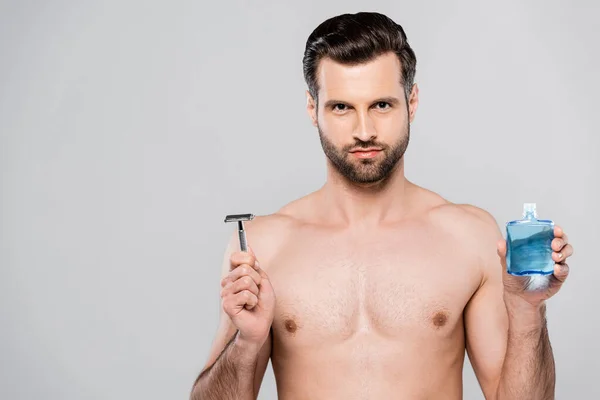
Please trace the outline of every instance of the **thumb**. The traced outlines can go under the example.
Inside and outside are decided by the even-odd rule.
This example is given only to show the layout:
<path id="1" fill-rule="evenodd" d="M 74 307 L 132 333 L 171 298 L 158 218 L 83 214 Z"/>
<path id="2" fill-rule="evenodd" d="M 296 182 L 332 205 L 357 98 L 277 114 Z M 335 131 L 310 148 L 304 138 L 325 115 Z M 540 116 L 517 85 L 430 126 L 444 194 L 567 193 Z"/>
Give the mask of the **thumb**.
<path id="1" fill-rule="evenodd" d="M 252 248 L 248 244 L 247 249 L 249 254 L 252 255 L 255 260 L 255 264 L 252 266 L 255 270 L 261 274 L 260 263 L 257 258 Z"/>
<path id="2" fill-rule="evenodd" d="M 262 302 L 271 302 L 274 297 L 274 290 L 270 280 L 266 274 L 262 269 L 259 269 L 259 273 L 262 279 L 261 279 L 259 295 L 259 300 Z"/>
<path id="3" fill-rule="evenodd" d="M 504 240 L 499 240 L 497 243 L 497 253 L 500 258 L 503 267 L 506 269 L 506 254 L 507 250 L 506 241 Z"/>
<path id="4" fill-rule="evenodd" d="M 261 267 L 260 269 L 260 263 L 256 257 L 256 256 L 252 248 L 248 245 L 248 252 L 255 258 L 256 262 L 255 266 L 254 267 L 257 272 L 258 272 L 262 279 L 262 280 L 267 281 L 266 283 L 270 288 L 270 283 L 269 279 L 267 275 Z"/>

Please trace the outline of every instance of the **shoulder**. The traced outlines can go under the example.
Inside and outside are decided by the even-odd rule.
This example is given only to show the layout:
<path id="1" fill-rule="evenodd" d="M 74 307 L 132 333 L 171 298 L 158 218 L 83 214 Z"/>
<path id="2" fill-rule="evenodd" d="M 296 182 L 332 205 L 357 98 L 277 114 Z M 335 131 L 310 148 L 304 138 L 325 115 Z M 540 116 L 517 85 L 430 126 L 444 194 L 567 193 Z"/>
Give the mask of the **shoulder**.
<path id="1" fill-rule="evenodd" d="M 474 205 L 466 204 L 454 203 L 439 197 L 435 203 L 428 207 L 426 212 L 428 223 L 436 229 L 454 240 L 457 245 L 479 260 L 483 258 L 487 259 L 496 256 L 497 244 L 503 237 L 496 220 L 490 212 Z"/>
<path id="2" fill-rule="evenodd" d="M 284 206 L 272 214 L 258 215 L 252 220 L 247 222 L 245 226 L 249 246 L 253 249 L 257 257 L 262 262 L 267 261 L 275 255 L 278 249 L 280 249 L 304 223 L 302 212 L 308 199 L 305 197 L 294 201 Z"/>
<path id="3" fill-rule="evenodd" d="M 479 207 L 469 204 L 464 204 L 454 203 L 448 200 L 437 193 L 419 186 L 412 184 L 410 186 L 410 194 L 412 206 L 419 218 L 423 217 L 429 226 L 434 227 L 435 231 L 440 231 L 456 239 L 461 243 L 467 244 L 473 242 L 480 243 L 481 241 L 495 245 L 496 241 L 501 237 L 497 222 L 491 213 Z"/>
<path id="4" fill-rule="evenodd" d="M 481 271 L 482 275 L 482 282 L 491 274 L 495 274 L 500 264 L 497 253 L 498 242 L 504 238 L 495 219 L 490 212 L 478 207 L 467 204 L 456 204 L 448 203 L 431 211 L 430 216 L 433 223 L 437 224 L 446 234 L 450 235 Z"/>
<path id="5" fill-rule="evenodd" d="M 465 235 L 471 237 L 485 239 L 491 237 L 498 238 L 500 231 L 496 220 L 490 212 L 476 206 L 468 204 L 459 204 L 447 202 L 431 209 L 429 215 L 431 220 L 445 229 L 451 230 L 460 235 Z"/>
<path id="6" fill-rule="evenodd" d="M 437 193 L 419 186 L 411 184 L 411 193 L 414 200 L 413 203 L 419 204 L 417 208 L 426 213 L 430 219 L 440 225 L 451 226 L 454 228 L 462 227 L 469 230 L 480 230 L 493 229 L 498 226 L 493 216 L 486 210 L 470 204 L 460 204 L 451 202 Z"/>
<path id="7" fill-rule="evenodd" d="M 468 204 L 457 204 L 448 202 L 431 209 L 428 215 L 429 223 L 434 226 L 453 242 L 456 250 L 456 254 L 463 254 L 467 263 L 477 269 L 480 279 L 479 288 L 485 282 L 490 280 L 490 277 L 494 277 L 493 281 L 497 282 L 501 268 L 500 260 L 497 253 L 498 243 L 503 237 L 496 220 L 490 212 L 476 206 Z"/>
<path id="8" fill-rule="evenodd" d="M 310 196 L 306 196 L 288 203 L 272 214 L 261 215 L 257 216 L 251 221 L 247 223 L 248 232 L 260 236 L 268 236 L 271 240 L 288 232 L 302 224 L 303 217 L 302 212 L 307 208 L 307 204 L 310 200 Z"/>

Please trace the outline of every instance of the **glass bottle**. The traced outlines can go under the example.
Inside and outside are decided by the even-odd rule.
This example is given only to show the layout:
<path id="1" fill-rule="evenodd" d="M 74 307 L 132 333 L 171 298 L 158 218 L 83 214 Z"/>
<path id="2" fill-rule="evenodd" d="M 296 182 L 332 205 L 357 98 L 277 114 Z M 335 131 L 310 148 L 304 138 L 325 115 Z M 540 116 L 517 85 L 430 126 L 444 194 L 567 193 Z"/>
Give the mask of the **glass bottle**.
<path id="1" fill-rule="evenodd" d="M 554 222 L 550 220 L 542 220 L 538 219 L 535 203 L 525 203 L 523 209 L 523 219 L 519 220 L 511 221 L 506 224 L 507 244 L 507 253 L 506 258 L 507 268 L 507 272 L 514 275 L 548 275 L 553 273 L 554 269 L 554 262 L 552 258 L 552 252 L 551 243 L 554 238 Z"/>

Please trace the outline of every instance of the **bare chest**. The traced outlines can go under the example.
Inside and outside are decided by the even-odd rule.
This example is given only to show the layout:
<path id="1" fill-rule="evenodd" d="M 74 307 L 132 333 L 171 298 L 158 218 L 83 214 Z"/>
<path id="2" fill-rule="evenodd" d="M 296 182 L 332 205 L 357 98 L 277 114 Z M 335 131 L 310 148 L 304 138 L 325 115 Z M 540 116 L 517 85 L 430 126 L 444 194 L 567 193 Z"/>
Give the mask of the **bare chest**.
<path id="1" fill-rule="evenodd" d="M 338 342 L 362 333 L 370 333 L 389 338 L 413 336 L 422 338 L 431 336 L 442 337 L 449 336 L 461 322 L 464 307 L 479 284 L 480 277 L 475 264 L 466 251 L 450 238 L 427 231 L 398 231 L 393 234 L 331 235 L 314 232 L 299 233 L 270 260 L 269 273 L 277 298 L 275 317 L 273 325 L 274 333 L 282 340 L 292 340 L 298 345 L 320 342 Z"/>

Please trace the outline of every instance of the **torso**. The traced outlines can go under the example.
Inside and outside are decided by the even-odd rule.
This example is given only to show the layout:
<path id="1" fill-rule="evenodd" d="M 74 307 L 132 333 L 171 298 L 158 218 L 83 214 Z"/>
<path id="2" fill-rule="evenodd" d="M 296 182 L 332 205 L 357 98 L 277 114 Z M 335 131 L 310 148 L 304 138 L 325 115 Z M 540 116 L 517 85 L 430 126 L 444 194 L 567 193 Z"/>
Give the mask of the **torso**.
<path id="1" fill-rule="evenodd" d="M 274 288 L 277 300 L 272 332 L 273 344 L 271 358 L 277 382 L 279 399 L 462 399 L 462 371 L 465 349 L 463 310 L 482 281 L 476 255 L 465 243 L 464 233 L 453 228 L 462 214 L 455 205 L 439 204 L 400 222 L 371 229 L 337 228 L 304 221 L 289 214 L 267 217 L 278 221 L 262 224 L 272 232 L 264 235 L 249 228 L 249 239 L 263 268 L 269 276 Z"/>

